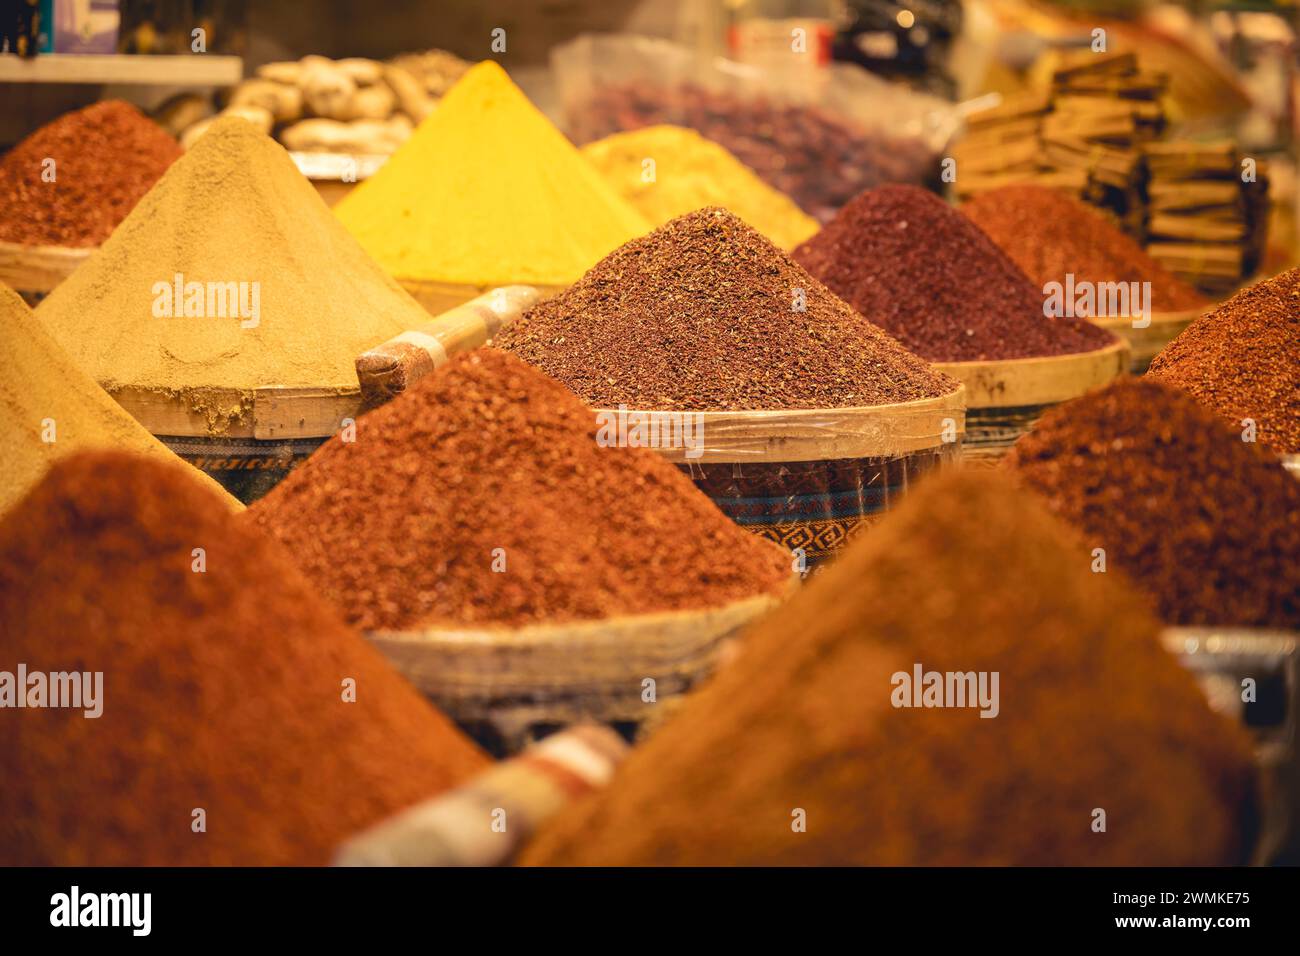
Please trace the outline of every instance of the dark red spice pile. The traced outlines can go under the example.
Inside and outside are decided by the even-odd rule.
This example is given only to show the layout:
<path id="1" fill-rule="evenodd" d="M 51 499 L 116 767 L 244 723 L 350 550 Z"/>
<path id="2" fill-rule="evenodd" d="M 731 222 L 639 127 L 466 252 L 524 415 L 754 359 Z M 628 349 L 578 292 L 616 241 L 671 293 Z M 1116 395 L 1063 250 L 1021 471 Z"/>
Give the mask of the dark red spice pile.
<path id="1" fill-rule="evenodd" d="M 285 544 L 324 595 L 343 608 L 349 621 L 364 629 L 402 629 L 424 624 L 515 625 L 716 606 L 785 587 L 792 572 L 788 552 L 733 525 L 680 471 L 648 449 L 602 448 L 595 443 L 596 416 L 566 389 L 515 357 L 493 349 L 481 349 L 457 359 L 358 422 L 356 442 L 344 443 L 336 436 L 249 510 L 247 516 Z"/>
<path id="2" fill-rule="evenodd" d="M 1208 305 L 1206 298 L 1166 269 L 1100 211 L 1074 197 L 1040 185 L 1027 183 L 1003 187 L 978 195 L 960 208 L 1040 287 L 1050 282 L 1065 283 L 1066 275 L 1072 272 L 1076 282 L 1150 282 L 1153 312 L 1179 312 Z"/>
<path id="3" fill-rule="evenodd" d="M 1218 414 L 1234 429 L 1240 431 L 1248 417 L 1256 423 L 1258 442 L 1280 454 L 1300 453 L 1300 269 L 1293 269 L 1240 292 L 1211 313 L 1197 319 L 1155 358 L 1147 375 L 1187 391 Z"/>
<path id="4" fill-rule="evenodd" d="M 523 863 L 555 865 L 1222 865 L 1242 862 L 1250 849 L 1253 772 L 1248 735 L 1211 711 L 1194 679 L 1158 644 L 1158 623 L 1138 596 L 1115 575 L 1091 574 L 1088 553 L 1037 502 L 995 475 L 958 471 L 929 480 L 781 608 L 758 621 L 739 643 L 739 654 L 620 766 L 608 788 L 560 812 L 525 852 Z M 895 708 L 893 674 L 930 671 L 999 673 L 999 715 L 984 720 L 974 708 Z M 1107 833 L 1090 829 L 1095 806 L 1108 812 Z M 806 833 L 791 828 L 794 808 L 806 812 Z"/>
<path id="5" fill-rule="evenodd" d="M 933 194 L 915 186 L 884 186 L 856 197 L 823 230 L 794 250 L 793 258 L 872 322 L 878 324 L 915 353 L 936 362 L 976 361 L 1059 355 L 1096 350 L 1115 342 L 1111 334 L 1081 319 L 1045 317 L 1043 294 L 978 227 Z"/>
<path id="6" fill-rule="evenodd" d="M 0 719 L 0 865 L 324 865 L 343 838 L 479 772 L 489 761 L 316 596 L 281 547 L 234 519 L 216 493 L 197 482 L 188 466 L 114 452 L 67 456 L 0 523 L 0 670 L 102 672 L 101 716 L 87 720 L 81 708 L 5 709 Z M 195 832 L 195 809 L 203 809 L 206 831 Z M 355 701 L 344 700 L 346 680 L 354 681 Z M 195 571 L 197 548 L 203 548 L 204 571 Z"/>
<path id="7" fill-rule="evenodd" d="M 1225 426 L 1190 396 L 1154 380 L 1123 380 L 1050 410 L 1014 447 L 1006 461 L 1026 487 L 1042 494 L 1050 509 L 1084 532 L 1089 548 L 1105 548 L 1108 571 L 1125 573 L 1152 601 L 1169 624 L 1300 627 L 1300 484 L 1272 457 Z"/>
<path id="8" fill-rule="evenodd" d="M 707 208 L 682 216 L 611 253 L 565 293 L 536 306 L 498 336 L 494 344 L 534 363 L 593 406 L 659 409 L 775 409 L 868 406 L 950 394 L 958 385 L 860 317 L 752 228 L 724 209 Z M 800 297 L 805 310 L 792 307 Z"/>
<path id="9" fill-rule="evenodd" d="M 0 159 L 0 240 L 28 245 L 82 247 L 100 245 L 182 152 L 180 145 L 158 126 L 124 101 L 108 100 L 65 115 L 34 132 Z M 43 179 L 50 159 L 54 160 L 54 182 Z"/>

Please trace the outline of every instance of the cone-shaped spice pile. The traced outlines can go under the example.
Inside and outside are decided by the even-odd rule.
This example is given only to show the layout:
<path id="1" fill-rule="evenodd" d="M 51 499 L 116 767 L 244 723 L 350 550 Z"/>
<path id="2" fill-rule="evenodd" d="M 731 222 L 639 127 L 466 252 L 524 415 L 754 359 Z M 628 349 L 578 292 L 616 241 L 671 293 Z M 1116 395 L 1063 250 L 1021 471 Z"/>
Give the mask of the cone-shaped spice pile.
<path id="1" fill-rule="evenodd" d="M 1006 461 L 1026 487 L 1042 495 L 1049 508 L 1081 531 L 1090 549 L 1104 549 L 1108 572 L 1126 574 L 1170 624 L 1300 628 L 1300 485 L 1273 457 L 1228 428 L 1190 396 L 1150 379 L 1118 382 L 1049 411 L 1029 434 L 1020 439 Z"/>
<path id="2" fill-rule="evenodd" d="M 1075 282 L 1110 283 L 1151 282 L 1151 308 L 1157 312 L 1180 312 L 1209 304 L 1195 289 L 1172 274 L 1100 211 L 1062 191 L 1026 182 L 981 193 L 962 206 L 960 211 L 977 224 L 1026 274 L 1039 288 L 1050 282 L 1065 283 L 1067 274 L 1074 274 Z"/>
<path id="3" fill-rule="evenodd" d="M 456 359 L 397 399 L 360 419 L 354 442 L 337 435 L 251 509 L 246 515 L 287 545 L 308 577 L 362 629 L 403 629 L 421 625 L 517 625 L 716 606 L 784 588 L 792 572 L 789 553 L 735 526 L 673 466 L 647 449 L 599 447 L 595 414 L 563 387 L 514 357 L 493 349 L 482 349 Z"/>
<path id="4" fill-rule="evenodd" d="M 1154 359 L 1148 376 L 1183 389 L 1221 416 L 1236 431 L 1247 427 L 1247 418 L 1255 424 L 1257 442 L 1280 454 L 1300 454 L 1300 269 L 1292 269 L 1240 292 L 1211 313 L 1196 320 Z"/>
<path id="5" fill-rule="evenodd" d="M 617 245 L 648 230 L 649 224 L 613 190 L 567 139 L 534 107 L 497 63 L 485 60 L 469 70 L 383 167 L 337 204 L 336 214 L 362 245 L 389 273 L 402 279 L 474 285 L 522 283 L 567 286 Z"/>
<path id="6" fill-rule="evenodd" d="M 97 448 L 128 450 L 176 462 L 175 456 L 126 412 L 68 358 L 17 294 L 0 284 L 0 336 L 5 344 L 0 350 L 0 439 L 6 450 L 0 457 L 0 514 L 17 501 L 40 478 L 53 460 L 73 451 Z M 239 504 L 209 478 L 196 470 L 192 474 L 220 494 L 231 508 Z"/>
<path id="7" fill-rule="evenodd" d="M 296 865 L 328 863 L 337 842 L 386 816 L 465 779 L 486 764 L 486 758 L 322 604 L 279 546 L 231 518 L 221 501 L 178 464 L 164 464 L 122 453 L 84 453 L 61 460 L 0 527 L 0 672 L 100 672 L 99 717 L 87 718 L 81 708 L 30 707 L 4 710 L 0 734 L 0 865 Z"/>
<path id="8" fill-rule="evenodd" d="M 38 129 L 0 159 L 0 241 L 39 246 L 85 247 L 101 244 L 182 153 L 179 143 L 128 103 L 110 99 L 67 114 Z"/>
<path id="9" fill-rule="evenodd" d="M 1243 732 L 1212 713 L 1195 681 L 1158 643 L 1158 626 L 1137 596 L 1113 576 L 1091 573 L 1088 552 L 1038 504 L 996 477 L 968 472 L 930 481 L 802 592 L 743 636 L 739 655 L 619 768 L 610 787 L 562 814 L 526 852 L 524 862 L 535 864 L 1185 865 L 1238 863 L 1247 855 L 1252 794 L 1251 748 Z M 918 687 L 903 689 L 918 667 L 924 672 L 998 674 L 994 706 L 960 706 L 956 693 L 932 697 L 949 707 L 894 706 L 925 699 Z"/>
<path id="10" fill-rule="evenodd" d="M 219 119 L 156 185 L 102 247 L 40 305 L 37 314 L 72 357 L 111 393 L 124 386 L 158 391 L 160 402 L 182 389 L 213 424 L 245 414 L 248 391 L 263 386 L 320 387 L 343 392 L 357 390 L 354 359 L 364 349 L 429 320 L 427 314 L 360 249 L 279 145 L 240 118 Z M 204 405 L 204 389 L 236 390 L 241 395 L 219 409 Z M 256 282 L 258 315 L 237 312 L 237 304 L 251 305 Z M 182 285 L 179 297 L 174 292 L 178 274 Z M 226 316 L 214 314 L 224 301 Z"/>
<path id="11" fill-rule="evenodd" d="M 936 362 L 984 361 L 1070 354 L 1104 348 L 1116 340 L 1109 333 L 1081 319 L 1045 317 L 1043 296 L 1026 275 L 971 221 L 928 191 L 915 186 L 888 185 L 863 193 L 846 205 L 822 231 L 792 252 L 793 257 L 842 299 L 919 355 Z"/>
<path id="12" fill-rule="evenodd" d="M 725 209 L 709 208 L 682 216 L 611 254 L 562 295 L 537 305 L 495 339 L 493 344 L 515 353 L 548 372 L 593 406 L 657 409 L 782 409 L 866 406 L 948 395 L 958 385 L 860 317 L 761 235 Z"/>

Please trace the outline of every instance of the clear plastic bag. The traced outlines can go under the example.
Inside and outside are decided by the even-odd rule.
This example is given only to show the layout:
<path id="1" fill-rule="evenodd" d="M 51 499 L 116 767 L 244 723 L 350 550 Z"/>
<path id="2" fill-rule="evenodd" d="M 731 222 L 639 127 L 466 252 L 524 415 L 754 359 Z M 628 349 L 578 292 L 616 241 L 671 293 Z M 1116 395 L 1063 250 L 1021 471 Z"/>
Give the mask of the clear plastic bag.
<path id="1" fill-rule="evenodd" d="M 691 127 L 727 148 L 773 186 L 792 197 L 806 212 L 824 222 L 860 191 L 890 182 L 924 184 L 935 181 L 939 157 L 961 123 L 955 105 L 882 80 L 853 65 L 832 64 L 819 74 L 816 86 L 791 85 L 760 69 L 721 58 L 705 58 L 669 41 L 626 34 L 583 35 L 551 52 L 568 135 L 579 145 L 621 131 L 662 123 Z"/>

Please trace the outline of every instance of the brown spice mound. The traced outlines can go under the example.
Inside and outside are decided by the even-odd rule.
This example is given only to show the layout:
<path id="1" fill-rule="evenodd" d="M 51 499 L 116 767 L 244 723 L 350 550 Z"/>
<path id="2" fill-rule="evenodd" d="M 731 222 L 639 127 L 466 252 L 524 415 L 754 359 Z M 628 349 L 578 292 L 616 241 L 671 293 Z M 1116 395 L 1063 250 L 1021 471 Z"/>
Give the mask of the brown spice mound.
<path id="1" fill-rule="evenodd" d="M 1300 483 L 1288 475 L 1276 460 L 1228 429 L 1192 398 L 1154 380 L 1120 381 L 1047 412 L 1032 431 L 1019 440 L 1006 460 L 1026 487 L 1043 494 L 1050 509 L 1084 532 L 1089 548 L 1104 548 L 1109 570 L 1127 574 L 1170 624 L 1300 627 Z"/>
<path id="2" fill-rule="evenodd" d="M 1064 283 L 1067 273 L 1073 273 L 1077 282 L 1150 282 L 1153 312 L 1178 312 L 1206 306 L 1209 302 L 1198 291 L 1175 276 L 1098 210 L 1077 199 L 1045 186 L 1027 183 L 1008 186 L 980 194 L 960 208 L 980 228 L 1040 287 L 1050 282 Z"/>
<path id="3" fill-rule="evenodd" d="M 82 247 L 100 245 L 183 151 L 177 142 L 134 107 L 122 101 L 109 100 L 66 114 L 34 132 L 0 159 L 0 240 L 28 245 Z M 54 182 L 44 180 L 50 158 L 54 161 Z"/>
<path id="4" fill-rule="evenodd" d="M 1280 454 L 1300 453 L 1300 269 L 1293 269 L 1240 292 L 1211 313 L 1196 320 L 1154 358 L 1148 376 L 1183 389 L 1223 417 L 1235 429 L 1243 428 L 1243 419 L 1250 418 L 1258 425 L 1257 441 Z"/>
<path id="5" fill-rule="evenodd" d="M 186 473 L 186 466 L 106 451 L 64 457 L 0 525 L 0 671 L 103 671 L 102 716 L 87 720 L 80 709 L 7 709 L 0 725 L 0 865 L 312 865 L 328 863 L 336 844 L 360 828 L 464 780 L 487 764 L 486 758 L 320 601 L 280 547 L 232 518 L 220 498 Z M 193 572 L 193 548 L 206 549 L 206 572 Z M 192 832 L 196 807 L 206 811 L 206 832 Z M 355 680 L 356 702 L 343 701 L 343 680 Z"/>
<path id="6" fill-rule="evenodd" d="M 592 406 L 652 409 L 745 410 L 869 406 L 950 394 L 958 385 L 861 318 L 756 231 L 724 209 L 709 207 L 680 217 L 611 253 L 562 295 L 537 305 L 495 339 L 494 345 L 520 355 L 569 387 Z M 792 308 L 801 289 L 806 312 Z"/>
<path id="7" fill-rule="evenodd" d="M 673 466 L 648 449 L 602 448 L 595 443 L 596 416 L 563 387 L 511 355 L 483 348 L 458 358 L 395 400 L 360 419 L 353 444 L 334 437 L 246 513 L 288 546 L 308 576 L 361 629 L 401 629 L 423 624 L 516 625 L 715 606 L 785 587 L 792 570 L 786 551 L 735 526 Z M 497 557 L 504 557 L 505 571 L 492 569 Z"/>
<path id="8" fill-rule="evenodd" d="M 915 353 L 935 362 L 980 361 L 1069 354 L 1101 349 L 1115 341 L 1111 334 L 1081 319 L 1045 317 L 1043 296 L 1013 262 L 974 224 L 927 190 L 914 186 L 888 185 L 858 195 L 818 234 L 795 249 L 792 256 L 840 297 Z"/>
<path id="9" fill-rule="evenodd" d="M 1039 504 L 988 474 L 964 472 L 926 482 L 883 523 L 744 637 L 741 653 L 621 765 L 610 787 L 562 813 L 524 853 L 528 864 L 848 865 L 1178 865 L 1239 863 L 1247 853 L 1253 786 L 1250 744 L 1242 731 L 1211 713 L 1195 681 L 1158 645 L 1156 623 L 1137 596 L 1114 577 L 1090 573 L 1088 553 Z M 982 720 L 978 708 L 894 708 L 892 675 L 920 663 L 925 671 L 998 671 L 999 714 Z M 1094 807 L 1107 813 L 1106 833 L 1092 832 Z M 797 808 L 805 813 L 806 832 L 792 832 Z"/>

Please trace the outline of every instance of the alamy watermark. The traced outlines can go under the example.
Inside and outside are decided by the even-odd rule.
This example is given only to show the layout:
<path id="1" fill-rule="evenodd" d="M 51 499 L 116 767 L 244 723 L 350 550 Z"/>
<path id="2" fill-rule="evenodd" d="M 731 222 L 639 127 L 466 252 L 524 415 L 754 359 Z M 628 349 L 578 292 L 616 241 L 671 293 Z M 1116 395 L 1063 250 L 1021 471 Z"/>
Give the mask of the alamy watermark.
<path id="1" fill-rule="evenodd" d="M 1147 328 L 1151 323 L 1151 282 L 1094 282 L 1076 279 L 1073 273 L 1067 273 L 1064 283 L 1052 281 L 1043 285 L 1044 315 L 1049 318 L 1132 318 L 1132 327 L 1138 329 Z"/>
<path id="2" fill-rule="evenodd" d="M 151 291 L 154 298 L 151 314 L 158 318 L 239 318 L 241 329 L 256 328 L 260 323 L 260 281 L 186 281 L 184 275 L 178 271 L 171 282 L 159 281 L 153 284 Z"/>
<path id="3" fill-rule="evenodd" d="M 979 708 L 981 718 L 996 718 L 1000 711 L 1000 697 L 999 692 L 1000 672 L 975 671 L 953 672 L 925 671 L 921 663 L 915 663 L 911 672 L 897 671 L 891 677 L 891 703 L 896 708 Z"/>
<path id="4" fill-rule="evenodd" d="M 631 447 L 683 449 L 686 459 L 699 459 L 704 451 L 704 417 L 702 412 L 691 412 L 630 410 L 621 403 L 616 410 L 601 410 L 596 413 L 597 430 L 596 441 L 600 447 Z"/>
<path id="5" fill-rule="evenodd" d="M 103 713 L 103 672 L 54 672 L 28 671 L 26 663 L 19 663 L 16 672 L 0 671 L 0 708 L 46 708 L 83 710 L 83 718 L 98 719 Z"/>

